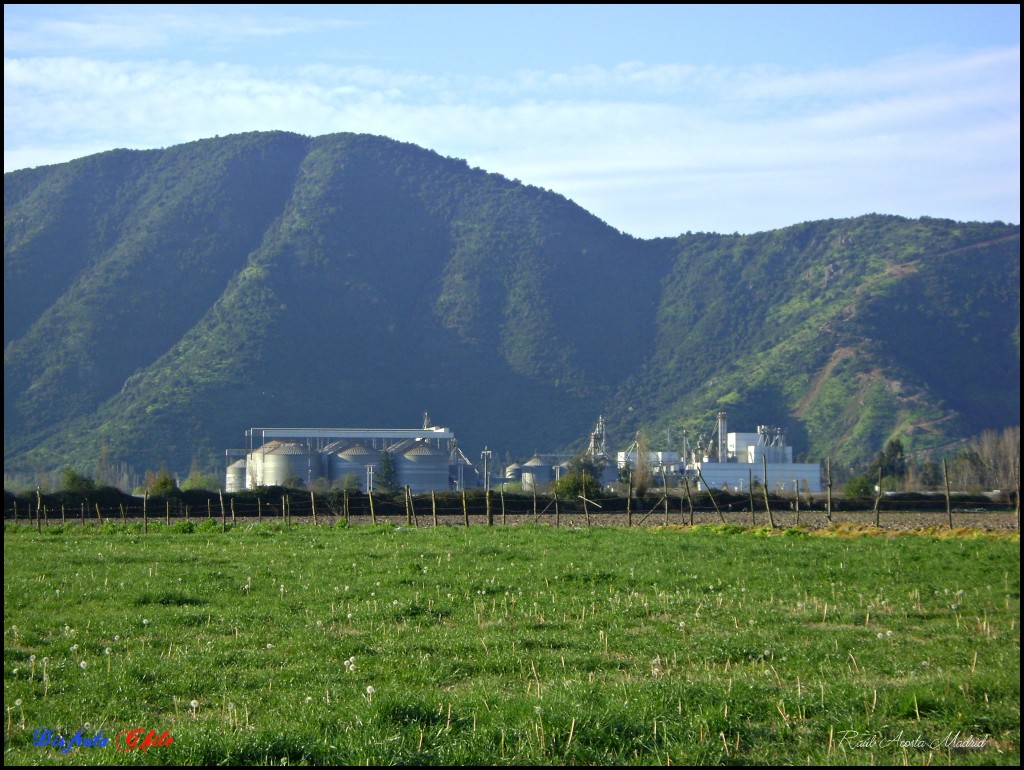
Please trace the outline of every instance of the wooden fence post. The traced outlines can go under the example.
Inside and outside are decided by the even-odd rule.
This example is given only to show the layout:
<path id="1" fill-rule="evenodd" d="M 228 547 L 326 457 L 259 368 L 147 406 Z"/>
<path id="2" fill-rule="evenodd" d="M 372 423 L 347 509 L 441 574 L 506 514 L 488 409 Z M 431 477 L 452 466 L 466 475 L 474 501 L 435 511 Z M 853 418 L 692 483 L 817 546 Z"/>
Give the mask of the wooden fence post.
<path id="1" fill-rule="evenodd" d="M 946 460 L 947 459 L 943 458 L 943 472 L 948 523 L 949 529 L 953 528 L 949 482 L 948 472 Z"/>
<path id="2" fill-rule="evenodd" d="M 376 524 L 376 520 L 375 509 L 372 495 L 372 491 L 368 491 L 368 495 L 370 508 L 371 519 L 371 523 Z"/>
<path id="3" fill-rule="evenodd" d="M 694 519 L 694 508 L 688 478 L 685 474 L 684 477 L 684 485 L 688 504 L 689 514 L 689 525 L 693 527 Z"/>
<path id="4" fill-rule="evenodd" d="M 768 492 L 768 484 L 766 455 L 762 455 L 763 475 L 763 484 L 764 498 L 770 526 L 773 530 L 775 527 L 773 513 L 770 504 Z"/>
<path id="5" fill-rule="evenodd" d="M 628 481 L 626 502 L 627 508 L 627 526 L 631 528 L 633 525 L 631 502 L 632 498 L 632 479 L 631 474 Z"/>
<path id="6" fill-rule="evenodd" d="M 748 497 L 751 516 L 751 525 L 756 526 L 756 521 L 754 509 L 754 503 L 752 487 L 753 482 L 752 479 L 752 469 L 748 469 Z"/>
<path id="7" fill-rule="evenodd" d="M 144 534 L 148 532 L 148 490 L 144 492 L 143 507 L 143 530 Z"/>
<path id="8" fill-rule="evenodd" d="M 712 489 L 703 478 L 702 473 L 700 468 L 697 469 L 699 481 L 704 484 L 713 505 L 720 518 L 722 523 L 726 523 L 724 515 L 720 509 L 717 502 L 714 497 Z"/>
<path id="9" fill-rule="evenodd" d="M 464 518 L 464 524 L 467 528 L 469 525 L 469 520 L 467 504 L 466 493 L 464 488 L 462 491 L 462 503 Z"/>
<path id="10" fill-rule="evenodd" d="M 880 528 L 880 501 L 883 495 L 882 488 L 882 470 L 880 466 L 878 473 L 878 478 L 876 490 L 876 497 L 874 503 L 874 516 L 876 528 Z"/>
<path id="11" fill-rule="evenodd" d="M 432 521 L 433 525 L 435 528 L 438 526 L 437 515 L 436 498 L 434 490 L 431 490 L 431 499 Z"/>
<path id="12" fill-rule="evenodd" d="M 832 482 L 830 468 L 830 456 L 826 462 L 826 478 L 827 496 L 826 519 L 828 524 L 831 525 L 832 521 Z"/>

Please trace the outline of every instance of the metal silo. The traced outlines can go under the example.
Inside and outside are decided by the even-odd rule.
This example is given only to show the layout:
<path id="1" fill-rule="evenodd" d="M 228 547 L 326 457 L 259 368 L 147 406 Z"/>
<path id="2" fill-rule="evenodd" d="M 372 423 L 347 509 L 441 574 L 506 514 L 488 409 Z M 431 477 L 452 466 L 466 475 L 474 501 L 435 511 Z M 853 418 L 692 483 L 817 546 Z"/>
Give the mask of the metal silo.
<path id="1" fill-rule="evenodd" d="M 340 452 L 330 455 L 330 479 L 334 482 L 343 482 L 348 475 L 355 475 L 360 481 L 360 489 L 368 490 L 367 477 L 367 466 L 372 466 L 374 474 L 379 466 L 381 457 L 378 452 L 362 444 L 355 444 Z"/>
<path id="2" fill-rule="evenodd" d="M 258 483 L 262 486 L 271 486 L 284 485 L 287 480 L 297 478 L 307 485 L 323 475 L 321 454 L 301 444 L 292 442 L 270 442 L 253 453 L 261 455 L 262 473 Z"/>
<path id="3" fill-rule="evenodd" d="M 409 486 L 413 493 L 427 492 L 433 490 L 446 490 L 449 485 L 449 454 L 426 443 L 418 443 L 396 457 L 396 471 L 399 486 Z"/>
<path id="4" fill-rule="evenodd" d="M 554 479 L 553 469 L 550 463 L 539 455 L 536 455 L 522 465 L 522 479 L 523 491 L 527 492 L 538 491 L 545 491 Z"/>
<path id="5" fill-rule="evenodd" d="M 225 491 L 229 493 L 238 492 L 246 489 L 246 459 L 240 459 L 229 465 L 226 472 L 225 487 Z"/>
<path id="6" fill-rule="evenodd" d="M 506 467 L 504 475 L 507 481 L 520 481 L 522 477 L 522 465 L 517 462 L 514 462 Z"/>

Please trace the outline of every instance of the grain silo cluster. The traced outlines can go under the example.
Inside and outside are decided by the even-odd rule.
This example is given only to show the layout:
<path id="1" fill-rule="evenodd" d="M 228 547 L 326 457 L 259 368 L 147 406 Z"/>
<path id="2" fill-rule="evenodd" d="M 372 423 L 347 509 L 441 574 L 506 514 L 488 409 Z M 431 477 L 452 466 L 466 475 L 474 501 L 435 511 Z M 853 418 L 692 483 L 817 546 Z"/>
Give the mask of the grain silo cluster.
<path id="1" fill-rule="evenodd" d="M 398 488 L 409 487 L 413 493 L 446 490 L 465 483 L 468 474 L 475 476 L 475 469 L 458 447 L 453 433 L 447 429 L 426 425 L 421 429 L 339 429 L 255 428 L 245 432 L 251 447 L 234 453 L 243 455 L 228 465 L 226 475 L 226 491 L 233 492 L 261 487 L 293 485 L 297 480 L 308 487 L 319 482 L 331 486 L 356 485 L 364 491 L 379 488 L 385 481 L 383 474 L 394 474 L 388 481 Z M 381 469 L 385 462 L 392 467 Z"/>

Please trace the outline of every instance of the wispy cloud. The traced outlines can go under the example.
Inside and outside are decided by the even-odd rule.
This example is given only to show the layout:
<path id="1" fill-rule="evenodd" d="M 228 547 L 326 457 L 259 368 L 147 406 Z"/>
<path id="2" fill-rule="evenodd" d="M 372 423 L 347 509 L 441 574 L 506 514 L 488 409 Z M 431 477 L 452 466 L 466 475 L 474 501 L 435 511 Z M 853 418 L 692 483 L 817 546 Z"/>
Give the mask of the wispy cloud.
<path id="1" fill-rule="evenodd" d="M 1019 211 L 1019 47 L 956 55 L 929 53 L 876 62 L 866 66 L 801 72 L 765 67 L 734 68 L 625 62 L 614 67 L 576 67 L 561 71 L 522 70 L 505 77 L 426 73 L 365 66 L 262 67 L 123 57 L 5 55 L 5 169 L 72 159 L 86 148 L 159 147 L 210 136 L 265 129 L 290 130 L 309 135 L 348 131 L 378 134 L 416 143 L 498 173 L 562 192 L 616 226 L 642 236 L 670 235 L 686 229 L 752 230 L 791 224 L 772 213 L 788 195 L 808 216 L 847 216 L 885 208 L 891 213 L 948 215 L 951 201 L 940 180 L 953 179 L 976 201 L 1017 191 L 1004 210 Z M 111 48 L 108 39 L 124 40 L 124 27 L 114 18 L 106 26 L 65 24 L 53 32 L 79 41 L 80 47 Z M 231 21 L 233 35 L 266 35 L 273 30 Z M 282 21 L 280 34 L 300 32 L 308 20 Z M 121 46 L 124 51 L 146 39 L 144 34 Z M 970 163 L 981 169 L 972 183 Z M 207 28 L 211 40 L 224 30 Z M 902 194 L 903 208 L 893 207 Z"/>

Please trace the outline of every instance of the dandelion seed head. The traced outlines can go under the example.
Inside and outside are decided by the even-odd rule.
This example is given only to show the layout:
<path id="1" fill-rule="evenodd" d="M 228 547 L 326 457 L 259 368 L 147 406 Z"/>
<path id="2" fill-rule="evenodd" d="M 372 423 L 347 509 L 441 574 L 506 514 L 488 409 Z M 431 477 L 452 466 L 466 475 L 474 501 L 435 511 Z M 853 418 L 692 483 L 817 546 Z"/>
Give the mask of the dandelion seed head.
<path id="1" fill-rule="evenodd" d="M 883 639 L 884 637 L 883 633 L 879 632 L 877 635 L 878 640 L 879 639 Z"/>
<path id="2" fill-rule="evenodd" d="M 194 699 L 190 701 L 190 707 L 194 710 L 198 708 L 199 704 L 198 700 Z"/>
<path id="3" fill-rule="evenodd" d="M 87 663 L 85 660 L 81 660 L 79 664 L 80 669 L 85 670 L 87 667 Z"/>
<path id="4" fill-rule="evenodd" d="M 21 700 L 23 699 L 16 699 L 14 706 L 18 707 L 22 706 L 23 701 Z"/>
<path id="5" fill-rule="evenodd" d="M 371 685 L 366 686 L 366 691 L 367 695 L 371 695 L 372 696 L 375 692 L 375 688 Z"/>

